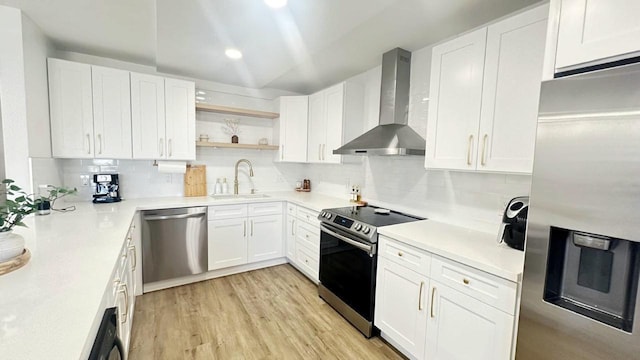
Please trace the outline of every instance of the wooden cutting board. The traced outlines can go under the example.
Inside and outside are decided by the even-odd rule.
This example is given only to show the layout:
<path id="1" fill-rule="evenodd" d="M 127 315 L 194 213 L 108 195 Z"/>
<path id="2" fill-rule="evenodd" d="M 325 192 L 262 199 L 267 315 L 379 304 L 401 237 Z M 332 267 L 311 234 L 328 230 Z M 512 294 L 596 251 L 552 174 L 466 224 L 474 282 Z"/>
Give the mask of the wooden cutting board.
<path id="1" fill-rule="evenodd" d="M 206 173 L 206 165 L 188 165 L 184 177 L 184 196 L 188 197 L 203 196 L 207 196 Z"/>

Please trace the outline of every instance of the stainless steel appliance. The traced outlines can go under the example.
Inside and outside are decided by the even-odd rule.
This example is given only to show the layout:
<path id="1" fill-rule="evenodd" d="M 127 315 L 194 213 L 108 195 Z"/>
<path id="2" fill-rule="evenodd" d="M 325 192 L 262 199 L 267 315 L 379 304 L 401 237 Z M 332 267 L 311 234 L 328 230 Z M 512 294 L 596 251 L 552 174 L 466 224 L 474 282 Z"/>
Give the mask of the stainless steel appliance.
<path id="1" fill-rule="evenodd" d="M 121 201 L 120 193 L 119 176 L 118 174 L 94 174 L 93 181 L 95 188 L 93 196 L 93 203 L 110 203 L 117 202 Z"/>
<path id="2" fill-rule="evenodd" d="M 640 63 L 543 82 L 542 86 L 529 212 L 520 318 L 517 339 L 516 359 L 520 360 L 537 359 L 638 359 L 640 355 L 640 312 L 638 299 L 638 287 L 640 231 L 639 219 L 640 207 Z"/>
<path id="3" fill-rule="evenodd" d="M 150 283 L 165 280 L 206 272 L 208 268 L 207 221 L 207 207 L 191 207 L 170 209 L 143 211 L 142 232 L 143 282 L 146 285 Z"/>
<path id="4" fill-rule="evenodd" d="M 378 227 L 420 220 L 420 218 L 371 206 L 326 209 L 321 212 L 318 218 L 321 222 L 320 256 L 319 273 L 320 283 L 318 288 L 319 296 L 327 302 L 368 338 L 375 334 L 373 325 L 377 256 Z"/>
<path id="5" fill-rule="evenodd" d="M 113 307 L 105 310 L 93 345 L 89 356 L 89 360 L 110 360 L 125 359 L 124 349 L 121 341 L 118 336 L 118 330 L 117 309 Z"/>
<path id="6" fill-rule="evenodd" d="M 502 221 L 498 235 L 498 243 L 504 243 L 513 248 L 520 250 L 524 250 L 525 238 L 529 201 L 529 197 L 517 197 L 509 201 L 503 214 Z"/>
<path id="7" fill-rule="evenodd" d="M 411 52 L 400 48 L 396 48 L 383 54 L 382 65 L 380 110 L 379 125 L 360 136 L 350 141 L 338 149 L 333 150 L 333 154 L 356 155 L 425 155 L 426 144 L 424 139 L 408 125 L 408 113 L 410 85 Z"/>

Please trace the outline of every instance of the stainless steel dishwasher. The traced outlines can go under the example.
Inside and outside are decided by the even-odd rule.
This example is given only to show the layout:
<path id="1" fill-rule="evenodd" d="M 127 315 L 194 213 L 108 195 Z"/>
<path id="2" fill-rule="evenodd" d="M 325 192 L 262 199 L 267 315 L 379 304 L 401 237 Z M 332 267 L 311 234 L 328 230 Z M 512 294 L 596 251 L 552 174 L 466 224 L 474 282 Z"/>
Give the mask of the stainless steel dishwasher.
<path id="1" fill-rule="evenodd" d="M 170 209 L 143 211 L 142 232 L 143 284 L 145 284 L 206 272 L 208 268 L 207 223 L 207 207 L 191 207 Z"/>

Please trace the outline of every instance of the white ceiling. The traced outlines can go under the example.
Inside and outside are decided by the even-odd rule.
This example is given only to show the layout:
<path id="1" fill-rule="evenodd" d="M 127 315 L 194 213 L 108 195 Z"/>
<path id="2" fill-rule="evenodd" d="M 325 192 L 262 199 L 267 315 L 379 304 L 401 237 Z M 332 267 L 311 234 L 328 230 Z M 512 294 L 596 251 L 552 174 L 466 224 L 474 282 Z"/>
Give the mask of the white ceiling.
<path id="1" fill-rule="evenodd" d="M 0 4 L 21 8 L 54 42 L 61 49 L 155 66 L 162 72 L 254 88 L 272 88 L 309 93 L 379 65 L 382 53 L 397 46 L 414 51 L 532 4 L 540 0 L 290 0 L 285 8 L 273 10 L 261 0 L 59 0 L 0 0 Z M 234 61 L 224 57 L 225 47 L 236 47 L 244 53 L 243 60 Z"/>

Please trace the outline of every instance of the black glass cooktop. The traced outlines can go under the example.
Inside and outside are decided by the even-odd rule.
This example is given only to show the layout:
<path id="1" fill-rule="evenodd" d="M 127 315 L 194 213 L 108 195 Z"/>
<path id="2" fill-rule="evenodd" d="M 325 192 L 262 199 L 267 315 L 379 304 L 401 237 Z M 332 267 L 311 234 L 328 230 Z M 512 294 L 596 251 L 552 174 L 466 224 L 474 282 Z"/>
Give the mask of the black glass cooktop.
<path id="1" fill-rule="evenodd" d="M 378 227 L 403 223 L 425 219 L 422 218 L 393 211 L 386 213 L 377 213 L 375 210 L 380 208 L 373 206 L 354 206 L 352 207 L 334 208 L 324 210 L 338 215 L 361 222 L 368 225 Z"/>

